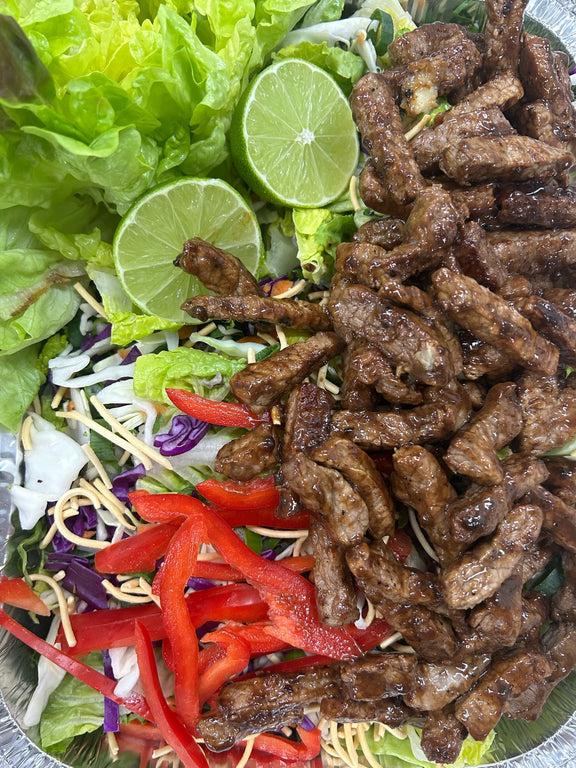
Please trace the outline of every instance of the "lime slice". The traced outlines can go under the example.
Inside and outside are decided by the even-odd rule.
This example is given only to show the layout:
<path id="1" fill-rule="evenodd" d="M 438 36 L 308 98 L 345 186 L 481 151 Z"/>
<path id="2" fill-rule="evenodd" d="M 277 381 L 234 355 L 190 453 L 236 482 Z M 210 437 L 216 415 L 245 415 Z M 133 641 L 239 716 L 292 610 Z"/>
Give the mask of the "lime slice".
<path id="1" fill-rule="evenodd" d="M 347 187 L 358 162 L 358 142 L 356 130 L 348 101 L 334 80 L 322 69 L 303 60 L 288 59 L 277 62 L 264 70 L 254 79 L 234 114 L 230 135 L 232 156 L 238 171 L 253 190 L 269 202 L 292 207 L 321 207 L 337 199 Z"/>
<path id="2" fill-rule="evenodd" d="M 136 202 L 121 221 L 114 238 L 113 251 L 116 270 L 125 292 L 138 307 L 146 313 L 177 323 L 190 323 L 192 318 L 180 309 L 185 299 L 207 291 L 197 278 L 184 272 L 173 264 L 187 239 L 197 236 L 237 256 L 252 273 L 256 271 L 263 248 L 260 229 L 254 214 L 244 199 L 231 186 L 219 179 L 183 178 L 155 188 Z"/>

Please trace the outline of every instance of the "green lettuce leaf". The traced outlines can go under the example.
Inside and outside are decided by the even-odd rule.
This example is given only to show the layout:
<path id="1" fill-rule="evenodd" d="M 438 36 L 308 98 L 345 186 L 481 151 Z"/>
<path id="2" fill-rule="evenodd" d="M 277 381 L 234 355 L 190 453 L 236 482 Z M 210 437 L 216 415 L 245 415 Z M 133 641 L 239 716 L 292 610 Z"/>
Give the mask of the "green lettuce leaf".
<path id="1" fill-rule="evenodd" d="M 37 364 L 39 345 L 33 345 L 13 354 L 0 356 L 0 378 L 2 382 L 2 397 L 0 397 L 0 424 L 13 433 L 17 432 L 23 416 L 46 378 L 45 374 L 40 371 Z"/>
<path id="2" fill-rule="evenodd" d="M 171 403 L 164 392 L 166 388 L 180 388 L 189 390 L 201 395 L 220 400 L 227 394 L 229 378 L 246 365 L 245 361 L 230 358 L 222 354 L 206 352 L 193 348 L 181 347 L 174 350 L 140 356 L 135 362 L 134 383 L 134 391 L 137 396 L 158 402 Z"/>
<path id="3" fill-rule="evenodd" d="M 333 273 L 335 253 L 336 248 L 339 243 L 347 240 L 356 229 L 353 215 L 343 215 L 324 209 L 296 209 L 292 212 L 298 247 L 298 258 L 304 274 L 310 281 L 317 283 L 328 282 Z"/>
<path id="4" fill-rule="evenodd" d="M 362 58 L 354 52 L 335 46 L 331 46 L 326 42 L 316 43 L 309 41 L 303 41 L 296 45 L 289 45 L 282 48 L 273 55 L 274 59 L 296 58 L 303 59 L 327 71 L 338 84 L 346 95 L 350 94 L 354 85 L 367 71 L 366 65 Z"/>

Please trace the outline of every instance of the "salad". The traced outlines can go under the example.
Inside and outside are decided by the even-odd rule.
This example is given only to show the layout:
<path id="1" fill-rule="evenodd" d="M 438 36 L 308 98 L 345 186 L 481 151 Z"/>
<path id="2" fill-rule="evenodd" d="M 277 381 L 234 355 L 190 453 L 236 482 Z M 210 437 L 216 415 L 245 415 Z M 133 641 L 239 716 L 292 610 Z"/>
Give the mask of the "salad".
<path id="1" fill-rule="evenodd" d="M 105 743 L 113 760 L 170 761 L 195 766 L 207 765 L 197 724 L 199 708 L 209 705 L 227 681 L 277 672 L 298 674 L 320 658 L 349 659 L 350 648 L 407 650 L 368 600 L 349 630 L 324 625 L 315 613 L 311 555 L 308 510 L 278 519 L 279 492 L 274 474 L 279 455 L 248 479 L 224 462 L 225 450 L 251 430 L 273 431 L 284 419 L 279 405 L 250 408 L 235 401 L 230 382 L 248 366 L 311 339 L 308 325 L 263 329 L 257 320 L 204 321 L 194 297 L 212 287 L 184 266 L 193 237 L 237 256 L 262 299 L 312 304 L 314 318 L 323 316 L 338 247 L 375 216 L 359 199 L 355 182 L 367 158 L 357 156 L 355 127 L 338 120 L 344 139 L 352 132 L 354 148 L 331 174 L 344 177 L 327 200 L 314 196 L 314 174 L 299 187 L 302 158 L 285 159 L 290 172 L 287 192 L 273 172 L 277 163 L 257 155 L 258 104 L 273 106 L 266 79 L 294 67 L 287 79 L 316 77 L 318 102 L 323 89 L 336 88 L 344 104 L 361 76 L 389 66 L 386 46 L 416 24 L 396 0 L 367 0 L 354 11 L 333 0 L 241 3 L 58 2 L 45 5 L 5 1 L 0 26 L 3 38 L 1 231 L 3 235 L 0 352 L 0 424 L 20 436 L 25 468 L 23 484 L 11 488 L 16 510 L 0 600 L 37 616 L 38 629 L 31 633 L 4 611 L 0 623 L 38 653 L 38 682 L 24 718 L 28 732 L 47 753 L 72 761 L 80 745 Z M 394 728 L 372 722 L 342 725 L 322 718 L 314 705 L 281 734 L 271 725 L 243 736 L 212 760 L 233 765 L 297 765 L 323 757 L 347 765 L 432 766 L 421 746 L 421 729 L 409 724 Z M 330 356 L 310 377 L 317 388 L 338 397 L 341 381 L 334 347 Z M 481 765 L 495 736 L 465 739 L 455 765 Z M 411 537 L 399 527 L 387 542 L 399 560 L 419 563 Z M 142 263 L 142 243 L 162 239 L 167 223 L 170 247 L 163 263 Z M 441 97 L 406 127 L 415 134 L 451 105 Z M 545 572 L 547 591 L 559 585 L 559 564 Z M 476 23 L 462 3 L 459 21 Z M 190 316 L 179 308 L 186 299 Z"/>

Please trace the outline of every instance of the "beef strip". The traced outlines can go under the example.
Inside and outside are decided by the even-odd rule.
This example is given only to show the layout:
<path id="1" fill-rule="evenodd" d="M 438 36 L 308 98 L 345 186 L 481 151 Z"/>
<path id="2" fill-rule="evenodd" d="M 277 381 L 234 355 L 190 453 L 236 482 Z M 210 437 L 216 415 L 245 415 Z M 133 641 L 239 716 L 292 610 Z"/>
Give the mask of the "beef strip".
<path id="1" fill-rule="evenodd" d="M 541 634 L 540 629 L 549 617 L 549 599 L 543 593 L 536 591 L 523 591 L 522 604 L 521 629 L 518 637 L 527 644 L 539 640 Z"/>
<path id="2" fill-rule="evenodd" d="M 576 264 L 576 229 L 550 231 L 508 230 L 487 233 L 488 240 L 492 248 L 505 266 L 510 274 L 517 273 L 529 276 L 544 274 L 553 274 L 557 271 Z"/>
<path id="3" fill-rule="evenodd" d="M 206 746 L 213 752 L 220 752 L 230 749 L 235 744 L 249 736 L 267 731 L 275 731 L 287 726 L 297 726 L 301 724 L 304 712 L 303 704 L 280 704 L 274 708 L 261 710 L 252 712 L 247 718 L 239 722 L 232 721 L 218 712 L 210 712 L 199 719 L 197 725 L 198 730 Z"/>
<path id="4" fill-rule="evenodd" d="M 433 173 L 439 171 L 439 164 L 446 149 L 452 144 L 462 139 L 477 136 L 504 136 L 514 134 L 515 130 L 497 106 L 491 106 L 464 112 L 456 113 L 448 112 L 441 123 L 435 127 L 421 131 L 410 143 L 415 159 L 423 173 Z"/>
<path id="5" fill-rule="evenodd" d="M 399 191 L 401 184 L 399 179 L 393 187 L 377 171 L 373 161 L 369 159 L 360 173 L 358 183 L 358 192 L 366 207 L 383 214 L 406 219 L 412 207 L 412 201 L 400 202 L 403 198 Z M 391 169 L 388 175 L 399 176 L 398 159 L 396 159 L 395 167 L 391 160 Z M 415 182 L 414 197 L 417 193 Z M 414 165 L 417 166 L 414 160 Z"/>
<path id="6" fill-rule="evenodd" d="M 463 371 L 466 378 L 474 381 L 486 376 L 491 383 L 510 379 L 517 366 L 504 351 L 463 331 L 460 335 L 463 354 Z"/>
<path id="7" fill-rule="evenodd" d="M 449 502 L 447 511 L 454 539 L 468 546 L 478 539 L 493 532 L 506 516 L 514 503 L 547 478 L 547 470 L 544 462 L 521 454 L 511 454 L 502 463 L 504 474 L 503 483 L 493 486 L 486 486 L 473 483 L 462 495 Z"/>
<path id="8" fill-rule="evenodd" d="M 550 374 L 556 371 L 559 355 L 557 348 L 535 331 L 529 321 L 525 318 L 507 302 L 470 277 L 458 275 L 444 268 L 435 272 L 432 276 L 437 298 L 442 307 L 458 324 L 478 337 L 505 352 L 518 364 L 534 370 Z"/>
<path id="9" fill-rule="evenodd" d="M 360 342 L 353 341 L 346 346 L 342 356 L 342 369 L 341 373 L 342 381 L 340 390 L 341 394 L 341 408 L 352 411 L 372 410 L 376 405 L 377 395 L 370 383 L 365 381 L 364 364 L 365 358 L 370 364 L 370 368 L 373 368 L 372 361 L 376 359 L 379 364 L 378 368 L 387 371 L 391 368 L 382 354 L 371 345 L 367 345 Z"/>
<path id="10" fill-rule="evenodd" d="M 278 441 L 275 428 L 270 424 L 262 424 L 256 426 L 245 434 L 225 444 L 218 452 L 215 464 L 215 471 L 235 480 L 248 480 L 275 467 L 278 462 Z"/>
<path id="11" fill-rule="evenodd" d="M 482 484 L 495 485 L 502 481 L 504 475 L 501 463 L 496 452 L 511 442 L 519 433 L 522 427 L 522 409 L 518 398 L 516 386 L 512 381 L 494 385 L 488 392 L 484 405 L 468 423 L 464 425 L 452 439 L 445 455 L 444 460 L 451 470 L 459 474 L 465 475 Z"/>
<path id="12" fill-rule="evenodd" d="M 183 247 L 183 251 L 173 263 L 186 272 L 195 276 L 210 290 L 222 296 L 262 296 L 262 291 L 254 276 L 247 270 L 239 259 L 230 253 L 207 242 L 198 237 L 194 237 L 186 242 Z"/>
<path id="13" fill-rule="evenodd" d="M 483 58 L 483 68 L 486 75 L 490 77 L 497 73 L 511 69 L 515 70 L 519 59 L 524 13 L 528 0 L 487 0 L 486 5 L 486 13 L 487 17 L 484 31 L 485 51 Z"/>
<path id="14" fill-rule="evenodd" d="M 368 73 L 357 82 L 353 89 L 350 100 L 353 115 L 364 145 L 371 156 L 374 169 L 388 190 L 388 196 L 394 204 L 404 206 L 412 202 L 424 186 L 423 178 L 404 137 L 404 131 L 399 111 L 395 103 L 393 93 L 383 76 L 376 73 Z"/>
<path id="15" fill-rule="evenodd" d="M 467 730 L 456 718 L 453 712 L 444 710 L 429 713 L 422 726 L 421 747 L 427 760 L 438 763 L 454 763 L 458 758 L 464 741 L 467 735 Z"/>
<path id="16" fill-rule="evenodd" d="M 310 383 L 304 383 L 291 391 L 288 399 L 284 423 L 284 435 L 281 450 L 283 461 L 287 461 L 292 456 L 313 447 L 321 442 L 329 436 L 331 427 L 331 418 L 334 401 L 333 397 L 325 390 Z M 282 467 L 277 474 L 275 483 L 280 495 L 279 503 L 276 513 L 279 518 L 289 518 L 301 511 L 302 506 L 292 493 L 285 480 Z"/>
<path id="17" fill-rule="evenodd" d="M 500 586 L 493 595 L 480 604 L 473 608 L 468 617 L 469 624 L 480 634 L 486 638 L 497 647 L 509 647 L 515 644 L 521 629 L 522 617 L 522 578 L 523 572 L 521 563 L 519 563 L 511 574 Z"/>
<path id="18" fill-rule="evenodd" d="M 452 110 L 452 115 L 460 115 L 467 111 L 496 106 L 505 112 L 518 103 L 524 94 L 523 85 L 511 68 L 498 72 L 456 104 Z M 517 62 L 512 62 L 514 68 Z"/>
<path id="19" fill-rule="evenodd" d="M 299 453 L 283 463 L 284 478 L 290 489 L 306 508 L 319 515 L 326 524 L 334 541 L 345 548 L 360 543 L 368 528 L 369 522 L 368 508 L 360 495 L 343 477 L 338 471 L 320 465 L 303 453 Z"/>
<path id="20" fill-rule="evenodd" d="M 543 528 L 559 546 L 571 552 L 576 554 L 576 509 L 569 505 L 549 491 L 539 485 L 527 493 L 525 497 L 527 501 L 538 505 L 543 511 Z"/>
<path id="21" fill-rule="evenodd" d="M 369 288 L 343 280 L 335 279 L 332 287 L 329 308 L 336 332 L 347 342 L 358 339 L 374 344 L 389 360 L 396 369 L 397 374 L 406 373 L 424 384 L 442 385 L 453 379 L 460 370 L 462 359 L 456 359 L 447 346 L 442 334 L 431 321 L 414 312 L 395 305 L 381 298 Z"/>
<path id="22" fill-rule="evenodd" d="M 454 23 L 434 22 L 422 25 L 397 37 L 388 45 L 387 52 L 393 67 L 417 61 L 431 54 L 436 53 L 454 44 L 467 38 L 466 31 L 462 26 Z"/>
<path id="23" fill-rule="evenodd" d="M 331 329 L 330 319 L 324 307 L 304 300 L 265 298 L 257 296 L 207 296 L 202 295 L 188 298 L 181 307 L 191 316 L 204 322 L 211 319 L 229 320 L 258 323 L 262 322 L 275 324 L 294 329 L 309 329 L 319 331 L 327 331 Z"/>
<path id="24" fill-rule="evenodd" d="M 350 440 L 342 437 L 332 437 L 322 443 L 311 452 L 311 458 L 318 463 L 339 471 L 343 476 L 358 492 L 366 504 L 369 514 L 369 530 L 374 538 L 379 539 L 393 533 L 395 524 L 394 504 L 384 478 L 369 455 Z"/>
<path id="25" fill-rule="evenodd" d="M 329 720 L 342 723 L 351 722 L 381 722 L 392 728 L 398 728 L 405 724 L 411 717 L 412 711 L 402 703 L 402 699 L 387 699 L 368 701 L 357 701 L 343 698 L 327 697 L 321 700 L 320 711 L 321 716 Z"/>
<path id="26" fill-rule="evenodd" d="M 364 242 L 380 246 L 386 250 L 390 250 L 404 241 L 405 233 L 405 223 L 402 219 L 391 217 L 380 217 L 367 221 L 358 228 L 351 238 L 352 242 Z"/>
<path id="27" fill-rule="evenodd" d="M 383 72 L 386 79 L 396 87 L 398 101 L 409 117 L 416 117 L 437 107 L 438 103 L 438 96 L 447 94 L 459 88 L 469 81 L 480 68 L 481 58 L 477 48 L 471 40 L 464 37 L 445 48 L 395 69 Z"/>
<path id="28" fill-rule="evenodd" d="M 454 205 L 459 209 L 467 212 L 467 218 L 478 221 L 487 226 L 497 221 L 498 209 L 496 203 L 494 183 L 486 183 L 474 185 L 467 187 L 459 187 L 444 177 L 442 180 L 443 186 L 450 191 Z"/>
<path id="29" fill-rule="evenodd" d="M 318 333 L 303 341 L 294 343 L 285 348 L 258 362 L 250 364 L 231 378 L 230 383 L 233 394 L 242 403 L 249 406 L 257 413 L 262 414 L 273 405 L 281 400 L 284 395 L 296 387 L 311 373 L 319 368 L 342 350 L 343 346 L 342 341 L 333 333 Z"/>
<path id="30" fill-rule="evenodd" d="M 472 690 L 457 703 L 455 711 L 456 717 L 465 725 L 473 739 L 484 740 L 495 726 L 509 706 L 509 701 L 529 688 L 535 680 L 550 675 L 551 665 L 543 654 L 536 650 L 517 649 L 509 652 L 494 661 L 488 671 L 472 689 Z"/>
<path id="31" fill-rule="evenodd" d="M 456 491 L 449 481 L 444 470 L 432 453 L 422 446 L 416 445 L 407 445 L 395 451 L 393 456 L 394 470 L 391 476 L 392 489 L 395 496 L 403 502 L 416 510 L 419 522 L 442 564 L 449 562 L 461 552 L 462 546 L 453 539 L 446 511 L 448 503 L 457 497 Z"/>
<path id="32" fill-rule="evenodd" d="M 553 448 L 560 447 L 576 434 L 576 401 L 571 377 L 560 385 L 557 376 L 542 376 L 526 372 L 518 381 L 518 390 L 524 416 L 524 424 L 517 441 L 520 451 L 535 454 L 542 454 Z"/>
<path id="33" fill-rule="evenodd" d="M 553 493 L 560 498 L 567 504 L 571 506 L 576 506 L 576 464 L 572 459 L 564 457 L 558 456 L 556 457 L 545 457 L 544 460 L 549 473 L 548 477 L 543 484 L 545 488 Z"/>
<path id="34" fill-rule="evenodd" d="M 540 296 L 533 295 L 518 303 L 517 307 L 522 314 L 529 319 L 533 327 L 558 347 L 560 354 L 560 360 L 567 365 L 576 366 L 576 320 L 564 313 L 555 304 Z"/>
<path id="35" fill-rule="evenodd" d="M 556 305 L 566 314 L 573 319 L 576 319 L 576 291 L 568 288 L 557 288 L 548 288 L 544 293 L 544 297 Z"/>
<path id="36" fill-rule="evenodd" d="M 486 669 L 490 661 L 490 654 L 484 653 L 477 656 L 473 660 L 456 663 L 437 664 L 423 661 L 419 661 L 415 670 L 413 689 L 404 695 L 405 703 L 416 710 L 437 711 L 442 709 L 461 695 L 467 692 L 472 685 Z"/>
<path id="37" fill-rule="evenodd" d="M 459 420 L 459 409 L 451 404 L 428 403 L 411 409 L 370 411 L 359 412 L 340 410 L 333 415 L 332 434 L 349 438 L 366 450 L 387 450 L 400 447 L 409 443 L 432 443 L 440 441 L 451 435 L 457 427 Z"/>
<path id="38" fill-rule="evenodd" d="M 358 584 L 371 602 L 378 606 L 383 600 L 403 604 L 415 604 L 435 607 L 440 604 L 440 594 L 434 574 L 408 567 L 398 562 L 386 545 L 381 542 L 369 544 L 365 542 L 354 547 L 347 552 L 347 562 Z"/>
<path id="39" fill-rule="evenodd" d="M 417 664 L 416 655 L 408 653 L 389 653 L 369 654 L 353 662 L 341 665 L 340 672 L 342 683 L 343 693 L 352 699 L 370 701 L 386 698 L 393 698 L 410 692 L 414 685 L 414 676 Z"/>
<path id="40" fill-rule="evenodd" d="M 482 285 L 492 290 L 497 290 L 504 285 L 508 277 L 507 270 L 491 247 L 486 237 L 485 231 L 477 221 L 468 221 L 463 225 L 457 242 L 453 247 L 452 251 L 463 274 L 473 278 Z"/>
<path id="41" fill-rule="evenodd" d="M 315 587 L 316 603 L 320 619 L 329 626 L 337 627 L 345 625 L 357 620 L 359 616 L 356 594 L 351 574 L 346 561 L 345 550 L 333 540 L 329 530 L 322 520 L 313 515 L 310 521 L 309 540 L 315 560 L 313 575 Z"/>
<path id="42" fill-rule="evenodd" d="M 491 597 L 506 579 L 510 578 L 522 561 L 524 551 L 528 549 L 537 541 L 542 525 L 542 513 L 539 507 L 529 504 L 521 504 L 513 508 L 499 525 L 491 538 L 475 545 L 472 549 L 460 555 L 458 559 L 444 568 L 439 577 L 443 596 L 448 606 L 457 609 L 469 609 Z"/>
<path id="43" fill-rule="evenodd" d="M 576 557 L 574 553 L 566 551 L 562 551 L 561 556 L 561 560 L 564 582 L 554 595 L 552 601 L 552 617 L 557 621 L 566 621 L 576 625 Z"/>
<path id="44" fill-rule="evenodd" d="M 575 158 L 570 152 L 530 137 L 521 135 L 491 136 L 484 135 L 462 139 L 444 150 L 439 164 L 442 171 L 463 186 L 473 183 L 494 180 L 517 181 L 548 180 L 558 176 L 574 164 Z"/>
<path id="45" fill-rule="evenodd" d="M 539 187 L 532 191 L 526 191 L 522 189 L 507 189 L 498 194 L 498 203 L 499 209 L 498 218 L 500 222 L 525 227 L 539 227 L 547 229 L 570 229 L 576 227 L 576 187 Z"/>
<path id="46" fill-rule="evenodd" d="M 545 652 L 545 656 L 551 668 L 550 674 L 546 677 L 535 680 L 533 684 L 519 695 L 511 699 L 506 713 L 509 718 L 519 718 L 529 721 L 533 721 L 539 717 L 543 706 L 554 687 L 569 674 L 576 665 L 576 628 L 572 624 L 562 623 L 553 626 L 542 638 L 542 645 Z"/>

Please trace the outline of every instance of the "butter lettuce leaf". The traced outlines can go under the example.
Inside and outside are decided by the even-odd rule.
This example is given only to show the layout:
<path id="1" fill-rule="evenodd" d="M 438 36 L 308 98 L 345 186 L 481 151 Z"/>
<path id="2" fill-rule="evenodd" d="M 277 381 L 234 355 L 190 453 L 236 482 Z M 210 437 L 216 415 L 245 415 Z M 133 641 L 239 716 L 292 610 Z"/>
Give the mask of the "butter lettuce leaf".
<path id="1" fill-rule="evenodd" d="M 40 344 L 35 344 L 13 354 L 0 356 L 0 379 L 2 383 L 2 395 L 0 399 L 0 425 L 12 432 L 16 433 L 26 410 L 32 402 L 40 387 L 46 381 L 46 375 L 38 365 L 38 355 Z"/>

